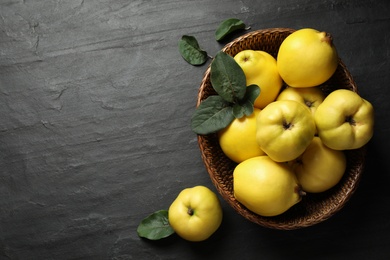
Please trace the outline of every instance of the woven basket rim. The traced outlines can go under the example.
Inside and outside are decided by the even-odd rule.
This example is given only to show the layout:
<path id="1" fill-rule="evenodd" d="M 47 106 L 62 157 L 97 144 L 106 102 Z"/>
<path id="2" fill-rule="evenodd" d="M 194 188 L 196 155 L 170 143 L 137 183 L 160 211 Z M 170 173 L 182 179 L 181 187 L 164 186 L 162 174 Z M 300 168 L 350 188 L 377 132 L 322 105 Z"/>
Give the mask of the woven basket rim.
<path id="1" fill-rule="evenodd" d="M 331 201 L 325 205 L 321 205 L 321 199 L 318 199 L 318 204 L 321 210 L 319 214 L 301 214 L 298 210 L 294 211 L 294 207 L 288 211 L 291 217 L 285 218 L 286 212 L 279 216 L 271 217 L 266 217 L 260 216 L 250 211 L 235 199 L 229 186 L 229 181 L 226 182 L 223 178 L 231 178 L 232 170 L 236 164 L 225 158 L 218 146 L 216 134 L 211 134 L 207 135 L 198 135 L 197 137 L 202 159 L 206 169 L 213 184 L 224 200 L 237 212 L 248 220 L 264 227 L 283 230 L 292 230 L 311 226 L 319 223 L 329 218 L 339 211 L 352 196 L 358 187 L 365 164 L 366 146 L 356 150 L 346 151 L 348 162 L 347 169 L 344 177 L 345 181 L 339 185 L 327 192 L 328 196 L 325 201 Z M 287 35 L 296 30 L 289 28 L 269 28 L 253 31 L 245 34 L 226 44 L 221 50 L 233 56 L 237 53 L 236 47 L 246 41 L 251 41 L 260 39 L 266 35 L 282 34 Z M 210 64 L 204 73 L 198 92 L 196 107 L 209 95 L 210 89 Z M 339 65 L 336 72 L 347 84 L 346 88 L 359 92 L 352 76 L 340 58 Z M 220 155 L 218 159 L 213 153 L 216 151 Z M 306 205 L 311 205 L 309 199 Z M 332 191 L 336 195 L 334 200 Z M 222 176 L 221 171 L 226 172 Z M 299 208 L 300 210 L 305 211 L 305 209 Z M 318 196 L 310 194 L 313 197 Z M 219 162 L 223 159 L 223 163 Z"/>

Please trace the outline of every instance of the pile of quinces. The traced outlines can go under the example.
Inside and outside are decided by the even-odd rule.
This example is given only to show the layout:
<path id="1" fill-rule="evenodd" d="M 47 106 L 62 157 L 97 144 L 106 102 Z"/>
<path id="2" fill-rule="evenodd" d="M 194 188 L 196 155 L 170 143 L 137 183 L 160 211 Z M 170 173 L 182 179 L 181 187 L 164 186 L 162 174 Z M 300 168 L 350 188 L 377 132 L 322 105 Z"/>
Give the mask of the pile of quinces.
<path id="1" fill-rule="evenodd" d="M 225 128 L 218 132 L 219 142 L 222 150 L 229 158 L 237 163 L 233 173 L 233 186 L 235 198 L 250 210 L 262 216 L 275 216 L 283 213 L 299 202 L 304 194 L 324 192 L 335 186 L 341 179 L 346 169 L 346 161 L 345 150 L 356 149 L 365 145 L 373 137 L 374 115 L 373 106 L 354 91 L 345 89 L 337 89 L 328 94 L 324 93 L 321 88 L 335 72 L 339 63 L 338 55 L 330 34 L 309 28 L 305 28 L 294 32 L 284 39 L 275 58 L 266 52 L 257 50 L 243 50 L 234 56 L 235 61 L 239 64 L 245 74 L 247 85 L 255 84 L 259 86 L 261 91 L 254 104 L 254 112 L 250 115 L 234 120 Z"/>

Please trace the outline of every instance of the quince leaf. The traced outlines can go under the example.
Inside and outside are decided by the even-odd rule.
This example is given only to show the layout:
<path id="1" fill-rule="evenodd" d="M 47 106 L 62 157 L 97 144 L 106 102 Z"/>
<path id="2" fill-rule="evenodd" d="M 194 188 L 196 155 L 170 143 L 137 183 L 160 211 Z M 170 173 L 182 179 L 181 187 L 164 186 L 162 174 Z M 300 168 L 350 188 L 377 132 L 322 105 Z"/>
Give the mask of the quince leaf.
<path id="1" fill-rule="evenodd" d="M 238 119 L 243 117 L 245 114 L 246 108 L 237 103 L 236 102 L 233 106 L 233 113 L 234 117 Z"/>
<path id="2" fill-rule="evenodd" d="M 234 118 L 231 105 L 218 95 L 212 95 L 202 101 L 195 111 L 191 119 L 191 127 L 194 132 L 198 134 L 204 135 L 216 132 L 224 128 L 230 124 Z"/>
<path id="3" fill-rule="evenodd" d="M 158 240 L 169 236 L 175 232 L 170 225 L 168 219 L 168 211 L 166 210 L 160 210 L 153 213 L 144 219 L 142 220 L 137 229 L 137 232 L 140 237 L 146 238 L 152 240 Z"/>
<path id="4" fill-rule="evenodd" d="M 208 57 L 207 52 L 201 49 L 198 43 L 198 42 L 194 36 L 183 35 L 179 42 L 179 51 L 181 55 L 186 61 L 192 65 L 201 65 L 205 63 L 207 61 Z"/>
<path id="5" fill-rule="evenodd" d="M 238 100 L 240 100 L 244 97 L 246 90 L 246 78 L 244 73 L 242 69 L 234 59 L 233 57 L 219 50 L 211 64 L 210 73 L 210 80 L 213 87 L 218 94 L 220 96 L 225 100 L 230 103 L 234 103 Z"/>
<path id="6" fill-rule="evenodd" d="M 237 118 L 242 118 L 245 114 L 245 116 L 249 116 L 253 113 L 254 109 L 254 102 L 259 95 L 260 93 L 260 88 L 256 85 L 252 84 L 254 85 L 247 86 L 245 96 L 238 102 L 233 105 L 233 115 Z"/>
<path id="7" fill-rule="evenodd" d="M 244 22 L 238 19 L 234 18 L 229 18 L 231 19 L 227 19 L 220 23 L 215 32 L 215 37 L 216 41 L 220 41 L 221 40 L 231 33 L 238 30 L 243 29 L 245 29 L 245 25 Z"/>

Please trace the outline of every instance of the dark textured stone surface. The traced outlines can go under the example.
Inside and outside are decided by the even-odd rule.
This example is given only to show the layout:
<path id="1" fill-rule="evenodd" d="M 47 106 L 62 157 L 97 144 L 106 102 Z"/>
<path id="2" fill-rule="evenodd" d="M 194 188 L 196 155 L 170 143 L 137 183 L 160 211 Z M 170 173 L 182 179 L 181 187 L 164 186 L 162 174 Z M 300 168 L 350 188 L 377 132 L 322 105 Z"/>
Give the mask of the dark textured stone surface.
<path id="1" fill-rule="evenodd" d="M 389 199 L 390 168 L 387 162 L 389 144 L 389 101 L 390 6 L 388 1 L 310 1 L 304 0 L 282 1 L 182 1 L 106 0 L 32 1 L 2 0 L 0 7 L 0 259 L 255 259 L 346 259 L 383 259 L 389 255 L 390 214 Z M 139 238 L 135 230 L 142 219 L 156 210 L 167 209 L 182 188 L 198 185 L 213 187 L 201 161 L 196 139 L 189 126 L 196 100 L 197 91 L 206 65 L 196 68 L 183 61 L 176 44 L 183 34 L 194 35 L 203 48 L 213 56 L 226 42 L 216 43 L 213 32 L 221 21 L 233 17 L 241 19 L 254 30 L 272 27 L 311 27 L 332 32 L 341 58 L 354 76 L 362 96 L 371 101 L 376 109 L 375 135 L 370 143 L 367 165 L 361 184 L 356 194 L 343 210 L 327 221 L 316 226 L 297 231 L 279 231 L 262 228 L 247 221 L 222 202 L 225 214 L 222 226 L 210 240 L 200 243 L 187 243 L 175 235 L 162 241 L 151 242 Z"/>

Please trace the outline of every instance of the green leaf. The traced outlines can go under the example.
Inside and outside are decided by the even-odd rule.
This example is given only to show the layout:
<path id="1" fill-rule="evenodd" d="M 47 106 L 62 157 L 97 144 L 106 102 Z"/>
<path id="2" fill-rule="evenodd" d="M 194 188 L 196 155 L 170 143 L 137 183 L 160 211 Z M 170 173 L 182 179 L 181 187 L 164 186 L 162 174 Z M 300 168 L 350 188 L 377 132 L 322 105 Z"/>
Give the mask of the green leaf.
<path id="1" fill-rule="evenodd" d="M 245 29 L 245 25 L 244 22 L 238 19 L 234 18 L 230 18 L 230 19 L 225 20 L 219 24 L 216 31 L 215 32 L 215 39 L 218 41 L 222 40 L 224 38 L 228 35 L 233 32 L 241 29 Z"/>
<path id="2" fill-rule="evenodd" d="M 238 119 L 243 117 L 245 114 L 245 108 L 239 104 L 237 103 L 236 102 L 233 106 L 233 113 L 234 117 Z"/>
<path id="3" fill-rule="evenodd" d="M 232 106 L 228 103 L 221 97 L 217 95 L 209 96 L 209 97 L 202 101 L 196 110 L 191 119 L 191 128 L 195 133 L 203 135 L 207 134 L 214 133 L 224 128 L 230 124 L 234 118 L 232 110 Z"/>
<path id="4" fill-rule="evenodd" d="M 201 49 L 195 37 L 186 35 L 183 35 L 179 42 L 179 50 L 181 54 L 181 55 L 186 61 L 192 65 L 200 65 L 204 64 L 207 60 L 208 57 L 207 52 Z"/>
<path id="5" fill-rule="evenodd" d="M 234 58 L 227 54 L 219 50 L 211 64 L 210 79 L 212 85 L 215 90 L 222 98 L 228 102 L 233 103 L 243 98 L 245 94 L 246 90 L 246 78 L 244 72 L 234 59 Z"/>
<path id="6" fill-rule="evenodd" d="M 260 88 L 256 85 L 251 85 L 247 87 L 245 95 L 241 100 L 233 105 L 233 114 L 235 118 L 240 118 L 244 116 L 244 115 L 249 116 L 253 113 L 254 109 L 254 102 L 259 95 L 260 93 Z"/>
<path id="7" fill-rule="evenodd" d="M 251 85 L 246 88 L 246 92 L 244 98 L 238 102 L 243 110 L 243 113 L 247 116 L 251 115 L 253 113 L 254 107 L 254 103 L 256 99 L 260 94 L 260 88 L 256 85 Z"/>
<path id="8" fill-rule="evenodd" d="M 161 210 L 155 212 L 144 219 L 142 220 L 137 229 L 137 232 L 140 237 L 146 238 L 152 240 L 158 240 L 169 236 L 174 233 L 175 233 L 171 226 L 170 225 L 168 219 L 168 211 L 166 210 Z"/>

